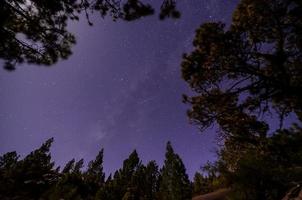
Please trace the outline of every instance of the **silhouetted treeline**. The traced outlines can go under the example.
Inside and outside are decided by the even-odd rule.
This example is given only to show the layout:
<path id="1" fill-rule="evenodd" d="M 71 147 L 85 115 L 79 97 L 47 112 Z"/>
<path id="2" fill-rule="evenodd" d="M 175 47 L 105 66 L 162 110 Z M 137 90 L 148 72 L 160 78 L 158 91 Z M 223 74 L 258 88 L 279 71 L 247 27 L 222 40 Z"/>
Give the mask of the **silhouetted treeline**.
<path id="1" fill-rule="evenodd" d="M 144 165 L 138 156 L 135 149 L 123 163 L 123 166 L 112 175 L 109 175 L 106 180 L 103 170 L 103 149 L 101 149 L 95 159 L 89 162 L 87 168 L 83 169 L 84 162 L 83 159 L 77 161 L 74 159 L 70 160 L 62 169 L 56 168 L 51 158 L 50 149 L 53 139 L 49 139 L 38 148 L 22 159 L 20 159 L 16 152 L 10 152 L 5 154 L 0 157 L 0 200 L 9 200 L 13 199 L 18 200 L 36 199 L 55 200 L 61 199 L 70 200 L 84 199 L 117 200 L 153 200 L 157 199 L 168 200 L 187 200 L 191 199 L 191 185 L 184 165 L 180 157 L 174 151 L 169 141 L 167 144 L 164 166 L 160 170 L 155 161 L 151 161 Z"/>
<path id="2" fill-rule="evenodd" d="M 48 140 L 39 148 L 20 160 L 16 152 L 7 153 L 0 158 L 0 199 L 97 199 L 116 200 L 137 199 L 182 200 L 190 199 L 192 190 L 194 195 L 202 194 L 226 187 L 231 189 L 228 198 L 234 200 L 272 200 L 281 199 L 288 193 L 286 200 L 302 195 L 302 132 L 301 128 L 302 116 L 302 6 L 301 0 L 241 0 L 234 12 L 230 27 L 218 22 L 204 23 L 197 29 L 192 52 L 184 54 L 181 69 L 183 78 L 194 92 L 189 95 L 184 95 L 183 101 L 191 106 L 188 112 L 189 119 L 202 130 L 215 125 L 219 125 L 222 142 L 217 161 L 204 166 L 204 174 L 197 173 L 194 179 L 193 188 L 186 174 L 184 166 L 179 156 L 175 154 L 170 143 L 167 144 L 166 159 L 163 167 L 160 170 L 153 160 L 144 167 L 135 150 L 124 162 L 122 168 L 106 179 L 102 169 L 103 151 L 98 154 L 95 160 L 90 162 L 86 171 L 82 169 L 84 160 L 68 162 L 62 170 L 54 168 L 49 151 L 52 140 Z M 76 8 L 80 5 L 85 12 L 89 6 L 89 1 L 59 1 L 53 4 L 48 1 L 4 1 L 0 2 L 0 49 L 0 58 L 6 61 L 6 68 L 12 70 L 17 63 L 25 62 L 51 65 L 60 58 L 66 58 L 70 55 L 74 37 L 65 29 L 68 18 L 76 20 Z M 150 13 L 138 13 L 129 11 L 145 11 L 147 7 L 135 0 L 129 0 L 123 8 L 132 14 L 133 19 Z M 175 2 L 166 0 L 161 9 L 167 14 L 160 17 L 170 16 L 179 17 L 178 11 L 174 11 Z M 283 124 L 287 115 L 295 116 L 300 126 L 293 123 L 291 128 L 284 129 Z M 280 123 L 279 129 L 275 131 L 269 129 L 276 126 L 273 120 L 266 120 L 273 114 L 277 114 Z M 20 32 L 34 42 L 29 45 L 15 36 Z M 16 6 L 32 2 L 35 9 L 27 7 L 25 13 Z M 42 53 L 33 48 L 36 41 L 44 47 Z M 95 1 L 99 5 L 114 1 Z M 48 19 L 41 21 L 40 16 L 44 16 Z M 102 14 L 102 7 L 97 8 Z M 127 11 L 121 16 L 126 17 Z"/>
<path id="3" fill-rule="evenodd" d="M 38 148 L 22 159 L 13 151 L 0 156 L 0 200 L 24 200 L 35 199 L 56 200 L 60 199 L 71 200 L 77 199 L 100 200 L 189 200 L 193 196 L 209 193 L 222 188 L 232 188 L 228 195 L 230 199 L 249 199 L 253 200 L 268 199 L 281 199 L 287 192 L 298 184 L 302 178 L 302 129 L 296 126 L 290 129 L 280 131 L 272 136 L 250 143 L 250 141 L 233 141 L 231 146 L 220 148 L 218 161 L 203 166 L 203 173 L 197 172 L 192 183 L 187 176 L 185 167 L 179 155 L 175 153 L 170 142 L 167 143 L 164 163 L 161 169 L 153 160 L 144 165 L 135 149 L 124 162 L 121 168 L 106 178 L 103 169 L 103 149 L 100 150 L 95 159 L 89 162 L 85 169 L 83 159 L 78 160 L 72 159 L 62 168 L 56 167 L 51 157 L 50 150 L 53 139 L 49 139 Z M 293 196 L 298 194 L 301 187 L 297 187 Z"/>

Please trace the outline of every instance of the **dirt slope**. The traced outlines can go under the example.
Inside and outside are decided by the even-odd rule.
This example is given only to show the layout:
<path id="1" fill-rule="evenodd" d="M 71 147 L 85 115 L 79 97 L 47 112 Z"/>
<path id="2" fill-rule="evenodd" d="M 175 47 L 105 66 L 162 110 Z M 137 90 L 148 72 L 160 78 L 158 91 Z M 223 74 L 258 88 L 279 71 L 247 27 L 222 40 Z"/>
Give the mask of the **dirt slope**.
<path id="1" fill-rule="evenodd" d="M 192 198 L 192 200 L 224 200 L 226 195 L 229 193 L 230 189 L 222 189 L 218 190 L 214 192 L 198 196 Z"/>

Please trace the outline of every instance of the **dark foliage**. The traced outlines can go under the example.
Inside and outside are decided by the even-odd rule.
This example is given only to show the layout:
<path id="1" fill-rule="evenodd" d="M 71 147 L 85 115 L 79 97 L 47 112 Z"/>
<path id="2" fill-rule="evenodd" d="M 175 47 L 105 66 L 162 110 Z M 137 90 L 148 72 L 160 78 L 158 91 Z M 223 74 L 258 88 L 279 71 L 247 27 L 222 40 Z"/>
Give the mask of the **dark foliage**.
<path id="1" fill-rule="evenodd" d="M 49 149 L 53 140 L 54 139 L 49 139 L 38 149 L 32 152 L 23 159 L 19 161 L 18 159 L 19 157 L 15 152 L 11 152 L 3 155 L 0 159 L 1 163 L 0 170 L 1 177 L 0 182 L 1 185 L 0 190 L 0 199 L 36 199 L 39 197 L 58 180 L 58 171 L 55 169 L 53 169 L 54 165 L 51 161 L 51 156 L 49 152 Z"/>
<path id="2" fill-rule="evenodd" d="M 181 14 L 180 13 L 177 9 L 176 6 L 176 1 L 174 0 L 164 0 L 162 5 L 161 8 L 160 14 L 159 17 L 162 21 L 163 20 L 168 17 L 177 18 L 179 18 Z"/>
<path id="3" fill-rule="evenodd" d="M 76 41 L 74 35 L 68 31 L 67 26 L 68 21 L 73 20 L 79 20 L 79 17 L 85 15 L 89 25 L 93 25 L 89 18 L 92 13 L 99 13 L 101 17 L 110 16 L 115 20 L 121 19 L 127 21 L 133 21 L 153 14 L 154 10 L 151 5 L 142 2 L 138 0 L 128 0 L 124 1 L 108 0 L 58 0 L 54 1 L 40 0 L 1 0 L 0 5 L 0 59 L 5 60 L 4 68 L 8 70 L 14 70 L 17 64 L 25 62 L 42 65 L 51 65 L 55 63 L 60 59 L 66 59 L 72 54 L 72 47 Z M 180 16 L 177 10 L 175 1 L 168 0 L 164 0 L 160 13 L 160 18 L 172 17 L 177 18 Z"/>
<path id="4" fill-rule="evenodd" d="M 282 199 L 291 188 L 299 188 L 302 180 L 302 166 L 301 159 L 302 151 L 301 130 L 297 124 L 290 129 L 282 129 L 282 124 L 286 115 L 295 114 L 301 122 L 302 100 L 302 4 L 300 0 L 241 0 L 233 15 L 232 24 L 228 27 L 220 23 L 204 23 L 196 32 L 193 52 L 184 55 L 182 65 L 182 76 L 188 83 L 195 94 L 191 97 L 184 95 L 184 101 L 191 105 L 188 115 L 192 122 L 196 124 L 202 130 L 215 124 L 219 125 L 223 138 L 224 143 L 218 153 L 218 162 L 208 165 L 208 169 L 214 170 L 213 180 L 223 187 L 228 187 L 232 188 L 230 199 L 260 200 L 265 199 Z M 261 117 L 267 114 L 278 114 L 280 121 L 280 128 L 272 134 L 268 135 L 269 126 L 275 125 Z M 201 187 L 202 181 L 208 181 L 208 177 L 197 175 L 194 182 L 195 193 L 204 193 Z M 297 196 L 300 190 L 292 196 Z"/>
<path id="5" fill-rule="evenodd" d="M 103 171 L 103 148 L 98 154 L 95 159 L 89 162 L 87 168 L 83 171 L 83 159 L 76 162 L 74 158 L 66 164 L 63 170 L 55 169 L 49 151 L 53 138 L 45 142 L 41 147 L 34 151 L 24 158 L 20 160 L 16 152 L 10 152 L 0 156 L 0 199 L 7 200 L 15 199 L 16 200 L 30 200 L 34 199 L 55 200 L 61 199 L 70 200 L 152 200 L 167 199 L 167 195 L 172 191 L 178 193 L 173 196 L 181 194 L 178 199 L 185 200 L 191 198 L 190 193 L 190 183 L 186 174 L 184 166 L 179 157 L 171 151 L 173 147 L 169 146 L 167 155 L 172 158 L 165 161 L 165 165 L 160 172 L 155 161 L 150 161 L 147 165 L 143 165 L 136 151 L 133 151 L 126 160 L 124 160 L 122 168 L 116 171 L 113 177 L 110 175 L 105 182 L 105 175 Z M 159 187 L 162 179 L 165 183 L 173 179 L 173 183 L 166 187 Z M 166 174 L 173 171 L 173 174 L 168 175 Z M 165 198 L 161 198 L 160 195 L 165 195 Z"/>
<path id="6" fill-rule="evenodd" d="M 176 153 L 175 154 L 170 142 L 167 143 L 164 165 L 161 171 L 161 178 L 160 187 L 159 191 L 161 200 L 187 200 L 191 199 L 191 195 L 192 191 L 191 188 L 191 184 L 186 173 L 184 165 L 180 157 Z"/>
<path id="7" fill-rule="evenodd" d="M 302 9 L 301 2 L 297 0 L 242 0 L 234 12 L 231 26 L 227 29 L 222 23 L 205 23 L 196 32 L 193 52 L 184 56 L 182 64 L 182 76 L 188 83 L 196 95 L 191 97 L 185 96 L 183 100 L 193 106 L 188 112 L 189 118 L 203 130 L 217 122 L 224 133 L 231 135 L 245 134 L 264 135 L 268 129 L 268 124 L 256 118 L 262 114 L 275 112 L 279 114 L 281 125 L 285 116 L 293 112 L 301 118 L 302 86 L 302 16 Z"/>
<path id="8" fill-rule="evenodd" d="M 270 200 L 277 199 L 282 199 L 290 189 L 300 184 L 302 179 L 302 133 L 301 128 L 296 127 L 286 130 L 281 130 L 274 134 L 273 136 L 261 139 L 256 144 L 252 144 L 245 142 L 240 144 L 240 149 L 233 149 L 239 146 L 239 144 L 234 144 L 231 146 L 225 146 L 220 152 L 220 159 L 217 161 L 216 166 L 223 177 L 228 180 L 228 184 L 233 188 L 232 199 L 245 199 L 249 200 L 266 199 Z"/>

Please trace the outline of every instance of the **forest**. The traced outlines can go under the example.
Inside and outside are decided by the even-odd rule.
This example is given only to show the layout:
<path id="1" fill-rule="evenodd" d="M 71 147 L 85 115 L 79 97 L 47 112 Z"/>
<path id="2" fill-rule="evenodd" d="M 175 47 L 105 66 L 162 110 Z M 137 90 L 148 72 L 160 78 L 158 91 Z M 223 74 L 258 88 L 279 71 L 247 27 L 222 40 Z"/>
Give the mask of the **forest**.
<path id="1" fill-rule="evenodd" d="M 187 83 L 192 92 L 183 95 L 183 102 L 189 107 L 187 115 L 191 123 L 202 132 L 216 125 L 219 129 L 220 145 L 217 151 L 217 160 L 201 167 L 201 171 L 196 173 L 193 181 L 189 180 L 185 167 L 179 155 L 175 153 L 169 141 L 166 146 L 165 160 L 163 166 L 158 166 L 154 160 L 143 165 L 135 149 L 123 163 L 123 166 L 113 174 L 104 176 L 103 167 L 103 149 L 85 168 L 83 159 L 77 161 L 73 158 L 62 168 L 55 165 L 51 158 L 50 149 L 53 139 L 49 139 L 39 148 L 22 158 L 15 152 L 4 153 L 0 158 L 0 199 L 6 200 L 15 199 L 53 199 L 147 200 L 187 200 L 193 197 L 223 189 L 230 190 L 223 199 L 238 200 L 302 200 L 302 24 L 302 0 L 241 0 L 234 10 L 230 26 L 219 21 L 204 23 L 196 29 L 192 52 L 184 53 L 180 67 L 183 81 Z M 76 39 L 68 30 L 68 21 L 84 16 L 88 24 L 93 25 L 90 19 L 91 12 L 97 12 L 103 17 L 109 15 L 115 20 L 134 21 L 155 13 L 153 6 L 136 0 L 120 1 L 111 0 L 83 1 L 75 0 L 45 1 L 5 0 L 0 2 L 0 57 L 4 62 L 3 67 L 9 71 L 18 70 L 18 65 L 22 63 L 50 66 L 63 59 L 67 59 L 72 53 L 72 48 L 76 43 Z M 177 9 L 177 1 L 164 0 L 159 10 L 159 20 L 181 17 L 181 8 Z M 288 120 L 289 116 L 296 120 Z"/>
<path id="2" fill-rule="evenodd" d="M 1 174 L 0 185 L 0 195 L 1 199 L 47 199 L 55 200 L 60 199 L 104 199 L 112 200 L 121 199 L 125 200 L 136 199 L 143 199 L 147 200 L 158 199 L 191 199 L 192 185 L 189 179 L 184 165 L 179 155 L 175 153 L 170 142 L 167 143 L 164 165 L 160 170 L 155 161 L 151 161 L 144 165 L 135 150 L 123 162 L 123 166 L 113 174 L 106 177 L 103 171 L 103 156 L 104 150 L 101 149 L 95 159 L 89 162 L 87 167 L 83 168 L 84 164 L 83 159 L 77 161 L 73 158 L 61 169 L 55 165 L 51 158 L 50 149 L 53 139 L 49 139 L 38 148 L 21 160 L 16 152 L 10 152 L 5 154 L 0 157 L 0 170 Z"/>

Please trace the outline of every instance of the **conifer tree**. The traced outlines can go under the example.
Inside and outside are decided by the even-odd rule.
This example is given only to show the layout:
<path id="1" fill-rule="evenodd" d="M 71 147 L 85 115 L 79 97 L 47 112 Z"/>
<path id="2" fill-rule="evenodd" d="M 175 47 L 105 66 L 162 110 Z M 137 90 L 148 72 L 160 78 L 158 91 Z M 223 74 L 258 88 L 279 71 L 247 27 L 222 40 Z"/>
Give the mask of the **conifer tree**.
<path id="1" fill-rule="evenodd" d="M 96 157 L 95 160 L 90 161 L 88 165 L 88 168 L 84 175 L 85 175 L 85 182 L 89 190 L 89 194 L 95 196 L 96 192 L 104 185 L 105 179 L 105 175 L 103 171 L 103 154 L 104 150 L 102 148 L 101 150 Z"/>
<path id="2" fill-rule="evenodd" d="M 76 159 L 73 159 L 69 161 L 65 166 L 62 171 L 63 174 L 68 173 L 70 173 L 73 168 L 74 168 L 75 160 Z"/>
<path id="3" fill-rule="evenodd" d="M 157 199 L 157 197 L 159 189 L 159 178 L 160 174 L 158 168 L 158 167 L 155 161 L 150 161 L 147 165 L 145 169 L 145 185 L 144 183 L 145 189 L 144 193 L 145 195 L 145 199 L 148 200 L 153 200 Z"/>
<path id="4" fill-rule="evenodd" d="M 198 195 L 208 192 L 208 189 L 206 183 L 206 179 L 201 173 L 197 172 L 196 172 L 194 176 L 193 183 L 193 195 Z"/>
<path id="5" fill-rule="evenodd" d="M 164 165 L 162 169 L 161 170 L 161 180 L 159 192 L 160 194 L 160 199 L 165 200 L 187 200 L 191 199 L 191 185 L 184 165 L 181 159 L 174 151 L 170 142 L 168 142 L 166 147 L 166 151 Z"/>
<path id="6" fill-rule="evenodd" d="M 65 166 L 57 183 L 46 192 L 43 197 L 46 199 L 53 200 L 57 199 L 74 200 L 79 200 L 84 198 L 88 199 L 92 198 L 89 195 L 88 189 L 88 185 L 86 185 L 84 179 L 82 171 L 81 173 L 81 169 L 83 166 L 83 158 L 76 162 L 75 159 L 70 160 Z"/>
<path id="7" fill-rule="evenodd" d="M 8 198 L 11 194 L 11 191 L 13 191 L 14 186 L 16 182 L 16 180 L 14 177 L 14 175 L 15 171 L 19 156 L 18 156 L 16 152 L 9 152 L 0 157 L 0 199 L 4 199 Z"/>
<path id="8" fill-rule="evenodd" d="M 103 187 L 99 188 L 99 189 L 95 197 L 95 200 L 104 200 L 102 199 L 109 200 L 113 200 L 117 199 L 117 198 L 119 191 L 117 191 L 116 182 L 114 182 L 110 174 L 105 183 Z"/>
<path id="9" fill-rule="evenodd" d="M 126 193 L 130 191 L 131 189 L 131 195 L 137 191 L 137 185 L 133 184 L 137 181 L 133 181 L 136 179 L 137 180 L 135 176 L 136 176 L 138 169 L 142 167 L 141 161 L 138 156 L 138 155 L 135 149 L 129 156 L 126 160 L 124 160 L 122 168 L 118 170 L 114 173 L 113 180 L 111 181 L 106 181 L 106 186 L 104 187 L 109 189 L 109 191 L 100 190 L 97 195 L 98 199 L 108 199 L 112 200 L 121 199 L 125 197 Z"/>
<path id="10" fill-rule="evenodd" d="M 54 164 L 55 163 L 51 162 L 50 148 L 53 141 L 53 137 L 41 145 L 41 147 L 33 151 L 22 160 L 18 161 L 18 155 L 14 152 L 8 153 L 1 157 L 0 162 L 1 168 L 6 172 L 3 172 L 4 177 L 7 182 L 5 183 L 1 183 L 1 185 L 6 185 L 5 188 L 6 191 L 1 191 L 1 199 L 38 199 L 49 187 L 55 183 L 58 177 L 58 171 L 53 168 Z"/>
<path id="11" fill-rule="evenodd" d="M 101 17 L 110 16 L 115 20 L 119 19 L 127 21 L 133 21 L 153 14 L 154 10 L 151 5 L 139 0 L 127 0 L 123 1 L 109 0 L 58 0 L 54 1 L 24 0 L 0 0 L 0 58 L 5 62 L 4 67 L 8 70 L 14 70 L 17 64 L 25 62 L 28 63 L 43 65 L 51 65 L 62 59 L 66 59 L 71 55 L 73 46 L 76 42 L 75 36 L 68 30 L 68 21 L 78 21 L 81 15 L 86 16 L 89 25 L 93 25 L 89 18 L 92 13 L 99 13 Z M 177 18 L 181 15 L 176 7 L 176 0 L 164 0 L 160 9 L 160 19 L 164 19 L 168 17 Z"/>
<path id="12" fill-rule="evenodd" d="M 192 106 L 188 113 L 190 120 L 203 130 L 217 123 L 226 137 L 241 137 L 238 139 L 252 140 L 256 138 L 265 136 L 271 122 L 257 116 L 273 113 L 278 114 L 281 128 L 285 116 L 295 113 L 302 122 L 302 98 L 301 94 L 302 86 L 301 78 L 302 48 L 302 23 L 301 19 L 302 7 L 301 0 L 241 0 L 234 12 L 231 26 L 227 27 L 219 22 L 204 23 L 197 31 L 193 42 L 194 50 L 189 54 L 184 54 L 182 65 L 182 76 L 192 89 L 194 95 L 184 96 L 184 101 Z"/>

